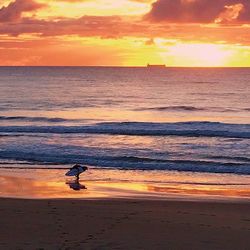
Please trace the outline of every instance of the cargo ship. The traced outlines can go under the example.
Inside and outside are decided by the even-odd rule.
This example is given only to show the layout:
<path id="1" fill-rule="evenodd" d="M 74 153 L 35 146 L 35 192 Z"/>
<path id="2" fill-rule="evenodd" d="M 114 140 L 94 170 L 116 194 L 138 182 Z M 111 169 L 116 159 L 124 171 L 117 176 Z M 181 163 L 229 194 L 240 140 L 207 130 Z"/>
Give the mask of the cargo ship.
<path id="1" fill-rule="evenodd" d="M 154 69 L 163 69 L 167 67 L 163 64 L 161 65 L 159 64 L 160 65 L 151 64 L 147 64 L 147 68 Z"/>

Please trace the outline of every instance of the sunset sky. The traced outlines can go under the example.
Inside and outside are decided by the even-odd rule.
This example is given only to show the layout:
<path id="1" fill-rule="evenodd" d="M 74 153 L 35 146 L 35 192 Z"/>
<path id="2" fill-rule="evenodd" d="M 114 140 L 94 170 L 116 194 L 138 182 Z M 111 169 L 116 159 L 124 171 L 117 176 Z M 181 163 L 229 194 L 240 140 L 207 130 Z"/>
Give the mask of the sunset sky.
<path id="1" fill-rule="evenodd" d="M 10 0 L 0 0 L 0 65 L 89 65 L 142 66 L 148 63 L 155 64 L 165 64 L 171 66 L 200 66 L 204 67 L 217 66 L 250 66 L 250 0 Z"/>

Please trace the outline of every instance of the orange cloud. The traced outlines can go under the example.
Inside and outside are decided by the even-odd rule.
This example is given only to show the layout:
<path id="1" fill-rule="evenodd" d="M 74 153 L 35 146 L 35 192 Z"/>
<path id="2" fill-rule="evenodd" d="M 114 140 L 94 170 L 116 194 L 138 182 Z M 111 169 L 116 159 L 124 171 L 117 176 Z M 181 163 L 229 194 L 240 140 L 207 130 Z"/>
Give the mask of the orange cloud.
<path id="1" fill-rule="evenodd" d="M 144 37 L 150 39 L 156 37 L 168 38 L 189 41 L 214 42 L 250 44 L 249 26 L 241 27 L 234 26 L 230 27 L 226 26 L 200 26 L 201 22 L 208 22 L 220 24 L 229 23 L 236 20 L 243 20 L 245 14 L 249 12 L 246 0 L 242 0 L 243 3 L 232 5 L 223 5 L 226 3 L 231 3 L 237 0 L 207 0 L 159 0 L 152 5 L 152 9 L 145 18 L 139 16 L 135 17 L 117 16 L 85 16 L 73 18 L 60 16 L 39 19 L 39 16 L 27 17 L 22 17 L 22 12 L 37 11 L 46 3 L 36 2 L 32 0 L 16 0 L 0 10 L 0 20 L 5 20 L 0 23 L 0 34 L 5 35 L 16 36 L 24 34 L 35 34 L 38 36 L 48 36 L 53 37 L 58 36 L 75 35 L 83 37 L 120 38 L 125 37 Z M 15 25 L 11 24 L 15 21 Z M 192 23 L 197 22 L 197 24 Z"/>
<path id="2" fill-rule="evenodd" d="M 0 22 L 14 22 L 20 20 L 21 17 L 23 12 L 30 12 L 35 11 L 45 6 L 45 4 L 40 4 L 32 0 L 17 0 L 13 2 L 11 2 L 6 8 L 5 6 L 0 9 Z"/>
<path id="3" fill-rule="evenodd" d="M 229 6 L 227 5 L 225 6 L 223 11 L 219 14 L 218 18 L 215 19 L 215 23 L 225 23 L 230 22 L 236 20 L 237 20 L 240 14 L 244 9 L 244 5 L 240 3 L 238 4 L 231 5 Z"/>
<path id="4" fill-rule="evenodd" d="M 1 65 L 104 65 L 110 64 L 115 65 L 142 65 L 148 62 L 176 65 L 191 65 L 190 61 L 195 65 L 201 64 L 206 65 L 216 64 L 225 65 L 250 65 L 250 52 L 249 48 L 250 42 L 250 0 L 118 0 L 111 6 L 104 10 L 105 3 L 112 3 L 113 0 L 5 0 L 4 7 L 0 8 L 0 51 Z M 210 48 L 217 57 L 210 57 L 210 61 L 201 53 Z M 177 52 L 181 50 L 197 52 L 194 58 L 182 52 L 180 56 Z M 234 54 L 235 50 L 234 62 L 230 64 L 225 64 L 225 59 Z M 137 5 L 143 7 L 141 12 L 133 12 Z M 130 6 L 130 11 L 123 6 Z M 185 54 L 186 62 L 181 55 Z"/>
<path id="5" fill-rule="evenodd" d="M 117 16 L 84 16 L 79 18 L 62 18 L 55 20 L 42 20 L 31 18 L 23 18 L 13 25 L 10 23 L 4 23 L 0 24 L 0 34 L 5 35 L 16 36 L 24 34 L 35 34 L 42 37 L 47 36 L 53 37 L 57 36 L 76 35 L 82 37 L 120 38 L 125 37 L 140 37 L 151 38 L 158 37 L 175 39 L 187 41 L 215 42 L 232 43 L 250 45 L 250 27 L 248 26 L 241 27 L 215 26 L 202 26 L 198 24 L 173 24 L 159 23 L 155 22 L 151 23 L 147 20 L 142 20 L 138 18 L 132 18 Z"/>

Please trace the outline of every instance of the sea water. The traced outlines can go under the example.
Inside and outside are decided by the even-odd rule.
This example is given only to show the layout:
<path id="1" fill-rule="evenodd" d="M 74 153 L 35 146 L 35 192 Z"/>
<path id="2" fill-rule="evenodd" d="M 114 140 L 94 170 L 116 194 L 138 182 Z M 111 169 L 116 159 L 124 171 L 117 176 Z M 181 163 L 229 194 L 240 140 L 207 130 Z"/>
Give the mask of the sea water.
<path id="1" fill-rule="evenodd" d="M 239 185 L 249 185 L 250 165 L 250 68 L 171 68 L 161 69 L 105 67 L 0 67 L 0 168 L 10 167 L 44 168 L 48 169 L 68 167 L 76 163 L 87 165 L 92 169 L 116 171 L 115 178 L 135 179 L 135 175 L 143 182 L 140 172 L 147 181 L 164 181 L 164 177 L 178 172 L 182 176 L 199 176 L 203 181 L 206 176 L 216 176 L 217 182 L 227 176 L 225 184 L 236 178 Z M 176 179 L 181 183 L 184 177 Z"/>

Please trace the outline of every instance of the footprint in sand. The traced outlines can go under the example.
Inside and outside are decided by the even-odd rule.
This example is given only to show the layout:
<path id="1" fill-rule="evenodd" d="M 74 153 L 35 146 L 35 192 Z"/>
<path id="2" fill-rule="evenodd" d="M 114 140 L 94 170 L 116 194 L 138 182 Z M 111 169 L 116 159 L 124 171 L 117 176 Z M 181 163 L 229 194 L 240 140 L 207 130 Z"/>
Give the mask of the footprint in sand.
<path id="1" fill-rule="evenodd" d="M 250 219 L 244 219 L 246 218 L 242 219 L 241 220 L 241 221 L 245 221 L 250 222 Z"/>

